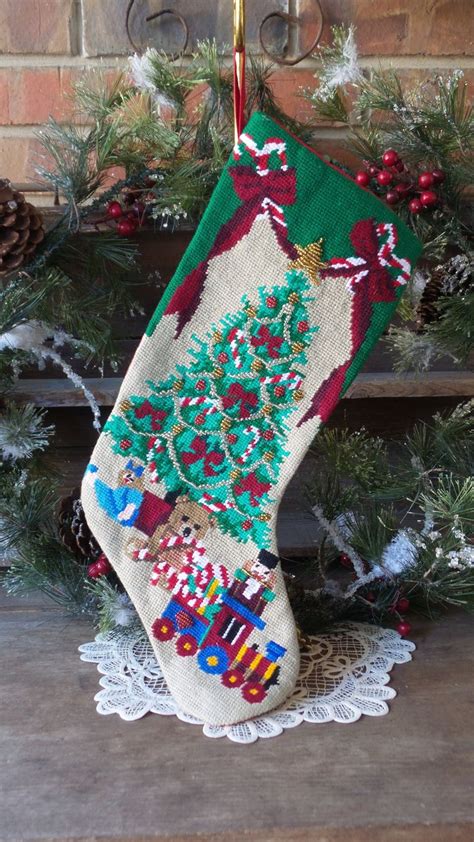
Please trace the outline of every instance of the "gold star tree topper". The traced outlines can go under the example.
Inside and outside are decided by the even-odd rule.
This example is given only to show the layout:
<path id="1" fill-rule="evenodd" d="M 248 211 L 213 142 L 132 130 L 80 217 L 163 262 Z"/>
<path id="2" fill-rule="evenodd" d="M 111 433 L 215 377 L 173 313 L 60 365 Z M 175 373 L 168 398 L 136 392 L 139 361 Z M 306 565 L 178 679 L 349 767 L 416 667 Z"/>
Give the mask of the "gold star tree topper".
<path id="1" fill-rule="evenodd" d="M 299 256 L 288 264 L 288 269 L 294 269 L 303 271 L 313 285 L 319 285 L 320 281 L 318 273 L 323 264 L 322 256 L 323 246 L 322 238 L 304 247 L 297 244 L 295 246 Z"/>

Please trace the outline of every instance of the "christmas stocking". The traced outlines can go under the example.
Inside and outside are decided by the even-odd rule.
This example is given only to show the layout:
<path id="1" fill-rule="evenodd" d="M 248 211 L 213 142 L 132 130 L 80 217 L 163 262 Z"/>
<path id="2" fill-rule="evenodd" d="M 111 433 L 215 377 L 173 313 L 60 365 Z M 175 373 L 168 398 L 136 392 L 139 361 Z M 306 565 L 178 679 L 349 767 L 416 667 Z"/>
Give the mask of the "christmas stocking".
<path id="1" fill-rule="evenodd" d="M 201 223 L 142 340 L 83 480 L 83 503 L 88 523 L 134 602 L 153 645 L 171 691 L 184 711 L 212 724 L 236 723 L 278 706 L 293 691 L 299 668 L 298 641 L 277 555 L 275 528 L 279 500 L 321 423 L 325 421 L 353 379 L 392 314 L 420 249 L 417 240 L 385 204 L 333 167 L 267 117 L 253 115 L 220 180 Z"/>

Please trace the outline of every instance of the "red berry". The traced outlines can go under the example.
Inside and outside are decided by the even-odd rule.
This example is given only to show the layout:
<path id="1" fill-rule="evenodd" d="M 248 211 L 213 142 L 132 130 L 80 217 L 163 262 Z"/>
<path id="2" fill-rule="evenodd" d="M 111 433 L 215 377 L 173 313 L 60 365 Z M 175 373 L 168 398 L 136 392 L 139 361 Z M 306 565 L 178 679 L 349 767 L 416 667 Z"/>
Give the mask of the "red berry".
<path id="1" fill-rule="evenodd" d="M 371 177 L 375 177 L 378 173 L 379 172 L 379 168 L 375 165 L 370 165 L 368 168 L 368 172 Z"/>
<path id="2" fill-rule="evenodd" d="M 431 190 L 428 190 L 421 193 L 420 198 L 421 205 L 425 207 L 429 207 L 434 205 L 438 202 L 438 197 L 435 191 Z"/>
<path id="3" fill-rule="evenodd" d="M 217 360 L 221 363 L 227 363 L 229 360 L 228 354 L 225 352 L 220 352 L 217 357 Z"/>
<path id="4" fill-rule="evenodd" d="M 118 201 L 111 201 L 107 206 L 107 215 L 112 218 L 118 218 L 122 217 L 123 213 L 123 209 L 121 205 Z"/>
<path id="5" fill-rule="evenodd" d="M 243 530 L 248 531 L 252 526 L 252 521 L 250 520 L 245 520 L 242 524 L 242 528 Z"/>
<path id="6" fill-rule="evenodd" d="M 407 182 L 399 182 L 395 187 L 396 192 L 398 193 L 401 198 L 405 198 L 412 190 L 412 185 Z"/>
<path id="7" fill-rule="evenodd" d="M 122 450 L 126 450 L 130 448 L 132 443 L 130 440 L 126 439 L 120 441 L 120 447 Z"/>
<path id="8" fill-rule="evenodd" d="M 238 439 L 237 435 L 233 433 L 229 433 L 227 437 L 229 444 L 235 444 L 238 440 Z"/>
<path id="9" fill-rule="evenodd" d="M 268 296 L 266 299 L 266 305 L 270 308 L 275 308 L 277 305 L 277 300 L 275 296 Z"/>
<path id="10" fill-rule="evenodd" d="M 200 414 L 196 416 L 195 420 L 195 424 L 197 425 L 201 425 L 205 423 L 205 416 L 202 414 Z"/>
<path id="11" fill-rule="evenodd" d="M 100 577 L 102 575 L 99 571 L 96 563 L 91 563 L 87 568 L 87 576 L 92 579 L 96 579 Z"/>
<path id="12" fill-rule="evenodd" d="M 412 214 L 418 214 L 422 211 L 423 207 L 419 199 L 417 198 L 413 198 L 409 203 L 408 208 L 409 206 L 409 209 Z"/>
<path id="13" fill-rule="evenodd" d="M 396 171 L 398 172 L 402 172 L 405 170 L 405 166 L 402 160 L 400 159 L 398 159 L 394 166 Z"/>
<path id="14" fill-rule="evenodd" d="M 364 171 L 358 171 L 356 175 L 356 180 L 357 184 L 364 187 L 368 185 L 370 182 L 370 177 L 368 173 Z"/>
<path id="15" fill-rule="evenodd" d="M 146 210 L 146 206 L 144 202 L 140 201 L 136 201 L 133 205 L 133 209 L 132 210 L 135 216 L 142 217 L 144 214 Z"/>
<path id="16" fill-rule="evenodd" d="M 309 323 L 305 320 L 298 322 L 297 327 L 298 332 L 301 333 L 307 332 L 309 328 Z"/>
<path id="17" fill-rule="evenodd" d="M 196 384 L 196 389 L 200 391 L 204 390 L 206 388 L 206 384 L 204 380 L 198 380 Z"/>
<path id="18" fill-rule="evenodd" d="M 273 440 L 274 436 L 274 434 L 272 430 L 270 429 L 268 429 L 263 432 L 263 438 L 268 441 Z"/>
<path id="19" fill-rule="evenodd" d="M 136 215 L 132 213 L 128 213 L 126 219 L 132 224 L 133 228 L 132 234 L 138 227 L 140 227 L 140 221 Z"/>
<path id="20" fill-rule="evenodd" d="M 347 554 L 343 552 L 339 554 L 339 560 L 342 566 L 343 566 L 349 569 L 352 569 L 353 565 L 351 560 L 348 554 Z"/>
<path id="21" fill-rule="evenodd" d="M 399 159 L 399 157 L 396 151 L 392 149 L 388 149 L 383 155 L 382 160 L 384 165 L 390 167 L 395 166 Z"/>
<path id="22" fill-rule="evenodd" d="M 95 563 L 96 572 L 98 576 L 106 575 L 111 572 L 112 569 L 110 563 L 103 552 L 99 557 Z"/>
<path id="23" fill-rule="evenodd" d="M 425 189 L 429 188 L 434 182 L 433 174 L 430 172 L 424 172 L 419 175 L 418 180 L 418 184 L 420 188 Z"/>
<path id="24" fill-rule="evenodd" d="M 137 225 L 136 221 L 128 218 L 120 220 L 117 226 L 117 231 L 119 235 L 124 237 L 131 236 L 135 232 Z"/>
<path id="25" fill-rule="evenodd" d="M 388 191 L 385 198 L 386 198 L 387 203 L 392 205 L 397 204 L 400 199 L 400 194 L 395 190 L 392 190 Z"/>
<path id="26" fill-rule="evenodd" d="M 412 627 L 410 623 L 406 620 L 402 620 L 397 624 L 396 629 L 401 636 L 404 637 L 408 635 L 411 631 Z"/>
<path id="27" fill-rule="evenodd" d="M 377 182 L 382 186 L 387 186 L 391 184 L 393 178 L 391 173 L 387 170 L 381 170 L 377 175 Z"/>
<path id="28" fill-rule="evenodd" d="M 445 172 L 440 169 L 435 169 L 432 171 L 433 181 L 436 184 L 444 182 L 445 178 Z"/>
<path id="29" fill-rule="evenodd" d="M 365 599 L 369 602 L 374 603 L 376 599 L 376 596 L 373 591 L 369 591 L 365 596 Z"/>
<path id="30" fill-rule="evenodd" d="M 397 602 L 395 606 L 395 610 L 399 613 L 402 614 L 406 613 L 409 609 L 410 605 L 410 603 L 409 599 L 405 597 L 401 597 Z"/>
<path id="31" fill-rule="evenodd" d="M 275 387 L 274 392 L 275 396 L 278 397 L 283 397 L 285 393 L 285 389 L 283 386 L 279 385 Z"/>

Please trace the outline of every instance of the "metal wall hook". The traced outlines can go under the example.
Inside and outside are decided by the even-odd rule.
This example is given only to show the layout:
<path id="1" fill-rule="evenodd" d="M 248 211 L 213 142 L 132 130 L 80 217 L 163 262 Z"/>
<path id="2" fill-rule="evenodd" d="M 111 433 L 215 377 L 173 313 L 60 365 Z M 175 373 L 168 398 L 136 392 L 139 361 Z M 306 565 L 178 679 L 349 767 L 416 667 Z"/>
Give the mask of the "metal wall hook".
<path id="1" fill-rule="evenodd" d="M 145 20 L 148 23 L 166 15 L 170 15 L 176 18 L 179 22 L 183 30 L 183 44 L 180 50 L 170 55 L 170 60 L 173 61 L 180 57 L 185 53 L 189 40 L 189 27 L 184 17 L 179 13 L 171 9 L 164 9 L 146 17 Z M 129 0 L 129 2 L 126 13 L 125 25 L 128 38 L 133 48 L 139 53 L 140 49 L 134 42 L 130 29 L 130 19 L 135 0 Z"/>
<path id="2" fill-rule="evenodd" d="M 309 48 L 299 55 L 291 57 L 280 57 L 271 52 L 265 45 L 263 37 L 263 28 L 268 21 L 273 18 L 277 18 L 285 21 L 288 25 L 293 24 L 301 26 L 307 25 L 306 21 L 302 17 L 288 14 L 280 11 L 271 12 L 264 17 L 259 27 L 259 41 L 263 52 L 272 61 L 278 64 L 291 66 L 295 65 L 311 54 L 315 49 L 320 39 L 323 30 L 324 20 L 320 0 L 313 0 L 312 3 L 305 2 L 305 6 L 312 5 L 317 12 L 318 22 L 316 32 Z"/>
<path id="3" fill-rule="evenodd" d="M 258 35 L 260 46 L 264 54 L 273 62 L 280 65 L 295 65 L 311 54 L 315 49 L 321 37 L 324 21 L 320 0 L 300 0 L 297 4 L 297 14 L 291 14 L 276 10 L 265 15 L 258 28 Z M 282 21 L 288 26 L 288 41 L 293 45 L 302 41 L 302 36 L 315 26 L 315 31 L 309 46 L 296 55 L 290 46 L 289 55 L 279 56 L 269 49 L 270 45 L 265 43 L 264 28 L 271 19 L 277 19 Z M 160 11 L 150 14 L 143 19 L 148 23 L 170 14 L 179 22 L 183 32 L 183 41 L 181 49 L 170 55 L 170 60 L 175 60 L 185 53 L 189 43 L 190 35 L 188 23 L 182 14 L 169 7 Z M 132 35 L 130 24 L 132 12 L 137 0 L 129 0 L 126 11 L 125 26 L 128 40 L 135 51 L 141 52 L 143 48 L 136 44 Z M 305 43 L 308 39 L 304 38 Z"/>

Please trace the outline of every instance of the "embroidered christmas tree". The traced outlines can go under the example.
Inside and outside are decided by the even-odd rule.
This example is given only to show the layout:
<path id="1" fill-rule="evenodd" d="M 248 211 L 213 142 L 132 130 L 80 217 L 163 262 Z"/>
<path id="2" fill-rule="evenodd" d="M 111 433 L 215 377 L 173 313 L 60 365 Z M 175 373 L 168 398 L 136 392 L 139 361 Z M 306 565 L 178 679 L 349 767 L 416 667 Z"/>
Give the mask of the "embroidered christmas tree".
<path id="1" fill-rule="evenodd" d="M 184 493 L 213 513 L 221 529 L 240 540 L 252 539 L 261 545 L 267 535 L 270 516 L 264 509 L 271 500 L 271 489 L 277 481 L 286 452 L 284 446 L 287 435 L 286 418 L 295 411 L 304 395 L 303 387 L 307 360 L 305 351 L 318 328 L 309 324 L 307 307 L 314 289 L 303 272 L 294 269 L 287 272 L 286 286 L 260 287 L 256 302 L 243 297 L 241 310 L 225 317 L 202 338 L 194 337 L 195 347 L 189 351 L 189 363 L 177 365 L 172 375 L 160 382 L 146 381 L 149 394 L 131 396 L 120 405 L 121 414 L 111 416 L 105 430 L 114 438 L 113 451 L 147 462 L 150 478 L 172 492 Z"/>

